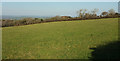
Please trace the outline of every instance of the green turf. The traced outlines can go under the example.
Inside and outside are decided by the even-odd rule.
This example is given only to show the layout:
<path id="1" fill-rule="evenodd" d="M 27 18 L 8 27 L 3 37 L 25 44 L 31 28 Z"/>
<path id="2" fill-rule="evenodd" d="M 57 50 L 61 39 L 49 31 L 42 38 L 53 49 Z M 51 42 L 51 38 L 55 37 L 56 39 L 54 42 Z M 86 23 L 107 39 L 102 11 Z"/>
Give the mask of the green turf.
<path id="1" fill-rule="evenodd" d="M 54 22 L 44 23 L 29 25 L 22 26 L 6 27 L 2 28 L 2 49 L 3 47 L 2 54 L 3 54 L 2 57 L 4 59 L 88 59 L 88 57 L 91 57 L 91 52 L 94 51 L 88 48 L 95 47 L 100 45 L 104 45 L 110 42 L 114 41 L 118 39 L 118 18 L 109 18 L 107 19 L 99 19 L 87 20 L 69 21 Z"/>

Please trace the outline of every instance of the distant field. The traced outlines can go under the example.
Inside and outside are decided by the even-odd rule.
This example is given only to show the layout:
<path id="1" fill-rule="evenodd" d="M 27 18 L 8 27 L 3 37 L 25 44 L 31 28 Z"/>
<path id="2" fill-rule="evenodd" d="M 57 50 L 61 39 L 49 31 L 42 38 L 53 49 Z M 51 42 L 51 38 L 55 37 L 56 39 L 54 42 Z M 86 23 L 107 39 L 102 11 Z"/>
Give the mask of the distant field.
<path id="1" fill-rule="evenodd" d="M 2 51 L 3 56 L 1 57 L 4 59 L 90 59 L 87 57 L 91 57 L 91 52 L 94 51 L 88 48 L 95 47 L 101 45 L 105 45 L 105 44 L 110 42 L 115 41 L 118 39 L 118 18 L 109 18 L 107 19 L 103 19 L 85 20 L 73 21 L 69 21 L 53 22 L 36 24 L 30 25 L 20 26 L 8 27 L 2 28 L 2 46 L 3 50 Z"/>

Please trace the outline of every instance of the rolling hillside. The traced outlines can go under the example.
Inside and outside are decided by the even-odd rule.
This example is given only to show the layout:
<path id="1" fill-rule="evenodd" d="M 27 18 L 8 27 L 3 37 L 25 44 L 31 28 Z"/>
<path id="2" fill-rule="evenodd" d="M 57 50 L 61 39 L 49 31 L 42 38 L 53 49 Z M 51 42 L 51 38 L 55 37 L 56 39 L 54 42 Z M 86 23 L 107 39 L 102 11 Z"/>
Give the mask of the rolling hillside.
<path id="1" fill-rule="evenodd" d="M 54 22 L 44 23 L 29 25 L 22 26 L 6 27 L 2 28 L 2 43 L 3 47 L 2 54 L 3 54 L 2 58 L 5 59 L 90 59 L 87 57 L 91 57 L 91 53 L 93 50 L 89 49 L 94 47 L 96 47 L 100 45 L 106 45 L 107 43 L 114 42 L 118 40 L 118 18 L 109 18 L 107 19 L 100 19 L 84 20 L 72 21 L 68 21 Z"/>

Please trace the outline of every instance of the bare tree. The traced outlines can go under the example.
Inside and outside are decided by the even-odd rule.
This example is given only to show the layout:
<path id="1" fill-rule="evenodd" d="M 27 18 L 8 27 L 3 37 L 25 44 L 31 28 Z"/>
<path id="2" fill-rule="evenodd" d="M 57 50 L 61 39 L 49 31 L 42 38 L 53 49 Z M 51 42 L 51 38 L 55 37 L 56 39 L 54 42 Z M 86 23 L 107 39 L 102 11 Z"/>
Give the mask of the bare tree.
<path id="1" fill-rule="evenodd" d="M 81 10 L 77 11 L 78 15 L 78 17 L 83 18 L 84 18 L 87 11 L 87 9 L 79 9 Z"/>
<path id="2" fill-rule="evenodd" d="M 100 10 L 96 8 L 91 11 L 93 13 L 91 14 L 95 14 Z"/>
<path id="3" fill-rule="evenodd" d="M 81 10 L 77 11 L 78 15 L 78 17 L 82 18 L 83 12 L 82 14 L 83 9 L 79 9 Z"/>
<path id="4" fill-rule="evenodd" d="M 101 16 L 102 15 L 104 17 L 108 15 L 108 12 L 104 12 L 106 11 L 102 12 Z"/>
<path id="5" fill-rule="evenodd" d="M 84 9 L 83 12 L 83 17 L 84 17 L 87 10 L 88 9 Z"/>
<path id="6" fill-rule="evenodd" d="M 110 9 L 109 11 L 109 15 L 107 16 L 111 17 L 115 17 L 115 10 L 114 9 Z"/>
<path id="7" fill-rule="evenodd" d="M 114 15 L 115 14 L 115 10 L 114 9 L 110 9 L 109 11 L 109 15 L 110 14 Z"/>

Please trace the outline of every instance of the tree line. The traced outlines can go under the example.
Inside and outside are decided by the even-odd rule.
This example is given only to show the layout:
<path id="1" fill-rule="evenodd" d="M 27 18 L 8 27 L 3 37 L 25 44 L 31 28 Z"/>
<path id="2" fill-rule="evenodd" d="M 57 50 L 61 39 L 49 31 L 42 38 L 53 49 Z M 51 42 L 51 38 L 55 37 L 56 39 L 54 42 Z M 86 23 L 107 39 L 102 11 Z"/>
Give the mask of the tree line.
<path id="1" fill-rule="evenodd" d="M 106 11 L 102 12 L 99 16 L 97 13 L 99 12 L 99 9 L 95 9 L 97 8 L 94 9 L 90 11 L 89 11 L 86 9 L 81 9 L 77 11 L 78 16 L 77 17 L 65 16 L 57 16 L 45 19 L 35 18 L 24 18 L 20 20 L 16 20 L 4 19 L 0 20 L 2 21 L 2 25 L 0 26 L 4 27 L 15 26 L 26 25 L 40 23 L 50 22 L 61 21 L 66 21 L 79 20 L 94 19 L 109 18 L 116 18 L 120 17 L 120 14 L 114 11 L 116 10 L 112 9 L 108 10 L 108 12 Z"/>

